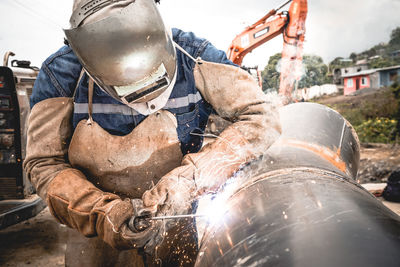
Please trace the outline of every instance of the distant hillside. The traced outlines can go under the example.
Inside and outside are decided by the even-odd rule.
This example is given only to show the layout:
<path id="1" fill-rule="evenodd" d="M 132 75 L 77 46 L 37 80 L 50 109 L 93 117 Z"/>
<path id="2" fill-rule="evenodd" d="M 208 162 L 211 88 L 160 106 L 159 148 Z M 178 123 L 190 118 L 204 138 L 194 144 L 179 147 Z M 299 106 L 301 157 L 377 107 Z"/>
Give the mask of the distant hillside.
<path id="1" fill-rule="evenodd" d="M 396 65 L 400 65 L 400 27 L 393 30 L 390 37 L 390 41 L 387 43 L 381 43 L 376 45 L 371 48 L 360 53 L 351 53 L 348 58 L 338 57 L 328 64 L 331 71 L 335 69 L 353 66 L 358 62 L 363 60 L 367 62 L 369 68 L 379 68 L 392 66 Z"/>

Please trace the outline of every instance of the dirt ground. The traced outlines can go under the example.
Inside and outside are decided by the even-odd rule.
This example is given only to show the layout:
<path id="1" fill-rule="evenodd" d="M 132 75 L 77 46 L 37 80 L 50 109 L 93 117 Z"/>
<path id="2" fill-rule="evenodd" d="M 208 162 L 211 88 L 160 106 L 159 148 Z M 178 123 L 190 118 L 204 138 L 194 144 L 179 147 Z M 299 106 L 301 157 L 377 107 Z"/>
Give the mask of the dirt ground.
<path id="1" fill-rule="evenodd" d="M 55 221 L 47 208 L 35 217 L 28 220 L 7 228 L 0 231 L 0 266 L 41 266 L 45 267 L 64 266 L 64 254 L 66 247 L 67 229 Z"/>
<path id="2" fill-rule="evenodd" d="M 39 266 L 43 267 L 64 266 L 64 253 L 66 248 L 67 228 L 60 225 L 53 219 L 47 208 L 37 216 L 26 221 L 7 228 L 0 231 L 0 266 Z M 365 170 L 365 178 L 362 182 L 373 182 L 377 183 L 386 180 L 382 178 L 372 180 L 368 177 L 375 175 L 373 170 L 369 173 L 370 166 L 379 165 L 381 161 L 387 163 L 384 167 L 395 169 L 400 166 L 400 147 L 395 147 L 391 145 L 379 144 L 366 144 L 361 146 L 361 159 L 360 170 Z M 400 204 L 387 202 L 385 204 L 400 215 Z M 385 177 L 389 176 L 386 172 Z"/>
<path id="3" fill-rule="evenodd" d="M 358 178 L 358 182 L 362 184 L 365 183 L 386 183 L 389 176 L 393 171 L 400 167 L 400 145 L 384 144 L 362 144 L 360 154 L 360 164 Z"/>
<path id="4" fill-rule="evenodd" d="M 361 161 L 366 160 L 372 160 L 376 161 L 385 160 L 395 165 L 399 165 L 400 167 L 400 145 L 384 144 L 361 144 L 360 159 Z"/>

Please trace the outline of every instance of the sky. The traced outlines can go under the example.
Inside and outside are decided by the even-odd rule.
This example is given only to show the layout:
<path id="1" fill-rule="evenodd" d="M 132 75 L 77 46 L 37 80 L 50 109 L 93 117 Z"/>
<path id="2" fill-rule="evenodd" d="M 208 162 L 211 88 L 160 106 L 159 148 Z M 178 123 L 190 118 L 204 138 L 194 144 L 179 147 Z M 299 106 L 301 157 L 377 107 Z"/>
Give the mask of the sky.
<path id="1" fill-rule="evenodd" d="M 400 0 L 308 0 L 308 15 L 306 23 L 306 41 L 304 45 L 305 53 L 320 55 L 326 64 L 338 56 L 347 57 L 353 52 L 361 52 L 379 43 L 389 41 L 391 31 L 400 25 Z M 62 29 L 68 27 L 68 22 L 72 7 L 72 0 L 0 0 L 0 9 L 2 13 L 0 20 L 0 58 L 7 51 L 12 51 L 16 54 L 15 59 L 30 60 L 34 65 L 39 66 L 51 54 L 58 50 L 63 44 L 64 35 Z M 206 38 L 218 48 L 226 51 L 234 37 L 246 27 L 261 18 L 270 10 L 280 5 L 285 0 L 161 0 L 160 11 L 167 25 L 194 32 L 197 36 Z M 282 37 L 279 36 L 256 49 L 245 57 L 243 64 L 247 66 L 259 66 L 262 70 L 268 62 L 268 58 L 274 54 L 282 51 Z"/>

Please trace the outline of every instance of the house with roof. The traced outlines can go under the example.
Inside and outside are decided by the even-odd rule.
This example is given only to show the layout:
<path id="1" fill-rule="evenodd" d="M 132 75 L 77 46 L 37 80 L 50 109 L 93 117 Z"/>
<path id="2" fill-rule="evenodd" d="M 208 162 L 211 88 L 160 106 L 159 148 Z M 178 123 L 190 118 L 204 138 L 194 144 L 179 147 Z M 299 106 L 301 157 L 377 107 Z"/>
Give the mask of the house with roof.
<path id="1" fill-rule="evenodd" d="M 390 52 L 390 54 L 389 54 L 393 59 L 399 57 L 400 57 L 400 50 L 397 50 Z"/>
<path id="2" fill-rule="evenodd" d="M 368 68 L 368 64 L 366 60 L 359 60 L 361 61 L 357 61 L 357 63 L 355 66 L 351 66 L 342 68 L 338 68 L 333 71 L 333 83 L 337 85 L 343 85 L 343 76 L 348 75 L 362 71 L 367 70 Z M 347 61 L 346 59 L 345 63 Z"/>
<path id="3" fill-rule="evenodd" d="M 400 65 L 396 66 L 389 67 L 376 69 L 369 69 L 342 75 L 344 86 L 344 95 L 348 95 L 357 91 L 357 90 L 361 90 L 367 88 L 375 88 L 377 89 L 383 87 L 388 87 L 393 83 L 400 78 Z"/>

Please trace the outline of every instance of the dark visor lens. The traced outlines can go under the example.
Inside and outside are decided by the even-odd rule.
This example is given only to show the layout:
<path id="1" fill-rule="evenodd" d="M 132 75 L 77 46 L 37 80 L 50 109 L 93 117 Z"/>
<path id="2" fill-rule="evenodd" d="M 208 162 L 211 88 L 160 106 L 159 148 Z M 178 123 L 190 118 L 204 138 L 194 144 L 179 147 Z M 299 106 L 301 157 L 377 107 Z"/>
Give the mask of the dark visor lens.
<path id="1" fill-rule="evenodd" d="M 139 92 L 141 93 L 136 92 L 124 97 L 127 102 L 130 103 L 135 101 L 145 96 L 163 88 L 169 85 L 169 80 L 165 77 L 163 77 L 163 78 L 157 81 L 148 88 L 143 91 Z"/>

